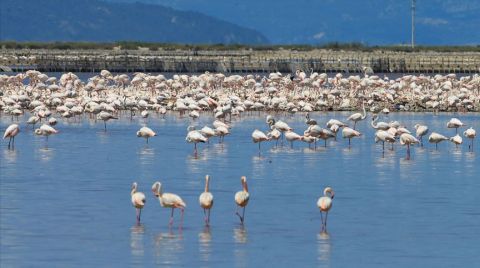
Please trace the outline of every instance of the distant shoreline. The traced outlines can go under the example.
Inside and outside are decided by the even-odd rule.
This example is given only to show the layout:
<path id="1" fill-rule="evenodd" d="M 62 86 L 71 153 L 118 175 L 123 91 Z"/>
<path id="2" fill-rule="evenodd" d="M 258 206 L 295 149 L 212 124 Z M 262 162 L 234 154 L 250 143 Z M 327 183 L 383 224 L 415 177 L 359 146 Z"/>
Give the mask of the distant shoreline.
<path id="1" fill-rule="evenodd" d="M 404 46 L 364 46 L 360 44 L 333 44 L 321 46 L 258 46 L 236 45 L 197 45 L 163 44 L 128 42 L 112 43 L 30 43 L 0 42 L 0 67 L 17 72 L 33 69 L 45 72 L 97 72 L 104 69 L 115 72 L 164 72 L 187 73 L 217 72 L 226 73 L 264 73 L 275 72 L 290 73 L 299 70 L 321 72 L 361 73 L 366 71 L 380 73 L 480 73 L 480 46 L 444 47 L 418 47 L 413 50 Z"/>

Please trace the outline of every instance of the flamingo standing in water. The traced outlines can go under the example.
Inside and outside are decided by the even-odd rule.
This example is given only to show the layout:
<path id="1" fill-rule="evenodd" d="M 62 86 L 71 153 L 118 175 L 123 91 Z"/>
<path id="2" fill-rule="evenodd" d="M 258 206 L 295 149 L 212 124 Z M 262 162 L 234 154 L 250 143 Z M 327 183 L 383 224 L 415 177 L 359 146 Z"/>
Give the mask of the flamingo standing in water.
<path id="1" fill-rule="evenodd" d="M 48 141 L 48 137 L 53 134 L 57 134 L 59 132 L 52 127 L 48 125 L 44 124 L 39 128 L 34 130 L 36 135 L 46 136 L 47 141 Z"/>
<path id="2" fill-rule="evenodd" d="M 104 111 L 101 111 L 97 116 L 97 120 L 103 120 L 104 122 L 104 131 L 107 131 L 106 124 L 107 121 L 111 119 L 118 119 L 118 117 L 116 117 L 109 113 Z"/>
<path id="3" fill-rule="evenodd" d="M 427 126 L 425 125 L 415 124 L 414 128 L 416 129 L 416 137 L 420 139 L 420 143 L 423 148 L 423 136 L 427 134 L 429 130 Z"/>
<path id="4" fill-rule="evenodd" d="M 469 150 L 471 149 L 473 152 L 473 141 L 476 136 L 476 131 L 471 127 L 465 131 L 463 132 L 465 133 L 463 133 L 465 137 L 469 138 L 471 140 L 471 144 L 469 146 Z"/>
<path id="5" fill-rule="evenodd" d="M 458 128 L 464 126 L 464 124 L 457 118 L 451 118 L 449 122 L 447 124 L 447 128 L 455 128 L 456 132 L 457 135 L 458 132 Z"/>
<path id="6" fill-rule="evenodd" d="M 327 222 L 328 213 L 332 206 L 332 202 L 334 197 L 334 192 L 332 188 L 327 186 L 324 190 L 324 196 L 320 197 L 317 202 L 317 205 L 320 210 L 322 225 L 322 231 L 326 232 Z M 323 220 L 323 212 L 327 213 L 325 214 L 325 220 Z"/>
<path id="7" fill-rule="evenodd" d="M 447 137 L 435 132 L 433 132 L 429 137 L 429 139 L 428 139 L 430 143 L 435 143 L 436 150 L 438 150 L 438 143 L 446 140 L 450 140 Z"/>
<path id="8" fill-rule="evenodd" d="M 201 142 L 204 143 L 208 141 L 208 139 L 204 136 L 202 135 L 200 131 L 194 129 L 196 128 L 192 126 L 190 126 L 189 125 L 188 130 L 189 131 L 186 137 L 186 141 L 189 143 L 194 143 L 194 151 L 195 157 L 197 154 L 197 143 Z"/>
<path id="9" fill-rule="evenodd" d="M 458 145 L 463 143 L 463 141 L 462 137 L 458 134 L 456 135 L 455 136 L 450 138 L 450 141 L 456 145 L 456 148 L 458 148 Z"/>
<path id="10" fill-rule="evenodd" d="M 252 134 L 252 139 L 254 143 L 258 143 L 259 145 L 259 153 L 260 155 L 261 145 L 260 147 L 261 142 L 270 140 L 270 139 L 266 134 L 261 131 L 257 129 L 255 129 Z"/>
<path id="11" fill-rule="evenodd" d="M 204 191 L 199 197 L 199 201 L 200 205 L 203 209 L 205 217 L 205 222 L 208 227 L 210 220 L 210 211 L 213 205 L 213 196 L 209 191 L 209 184 L 210 176 L 206 174 L 205 181 L 205 187 Z M 207 215 L 207 211 L 208 209 L 208 213 Z"/>
<path id="12" fill-rule="evenodd" d="M 132 185 L 131 194 L 131 200 L 132 204 L 136 209 L 136 214 L 137 224 L 140 224 L 141 211 L 143 208 L 146 202 L 145 194 L 141 192 L 137 192 L 137 188 L 138 186 L 136 182 L 135 181 Z"/>
<path id="13" fill-rule="evenodd" d="M 410 134 L 406 133 L 405 133 L 401 135 L 400 136 L 400 144 L 403 145 L 407 145 L 407 154 L 406 159 L 409 160 L 410 158 L 410 145 L 418 144 L 420 142 L 415 137 Z"/>
<path id="14" fill-rule="evenodd" d="M 392 143 L 392 147 L 395 140 L 395 136 L 388 132 L 383 130 L 378 130 L 375 134 L 375 143 L 382 141 L 382 152 L 384 152 L 384 148 L 385 142 L 389 142 Z"/>
<path id="15" fill-rule="evenodd" d="M 356 137 L 362 136 L 360 132 L 355 130 L 348 127 L 344 127 L 342 130 L 342 134 L 343 138 L 348 138 L 349 140 L 349 147 L 350 149 L 351 142 L 351 138 Z"/>
<path id="16" fill-rule="evenodd" d="M 146 143 L 148 144 L 148 141 L 150 137 L 157 136 L 155 132 L 151 129 L 147 127 L 143 127 L 138 131 L 136 133 L 137 137 L 142 137 L 146 139 Z"/>
<path id="17" fill-rule="evenodd" d="M 14 146 L 14 143 L 15 137 L 20 131 L 19 125 L 17 124 L 12 124 L 5 130 L 4 134 L 3 139 L 9 138 L 9 142 L 8 147 L 10 149 L 11 144 L 13 149 Z"/>
<path id="18" fill-rule="evenodd" d="M 169 224 L 171 226 L 173 225 L 173 221 L 174 209 L 177 208 L 181 210 L 181 225 L 183 222 L 184 210 L 186 206 L 185 202 L 178 195 L 170 193 L 163 193 L 161 183 L 158 181 L 152 185 L 152 191 L 154 194 L 159 200 L 161 207 L 170 208 L 171 208 L 171 214 Z"/>
<path id="19" fill-rule="evenodd" d="M 248 187 L 247 185 L 246 178 L 247 177 L 243 176 L 241 178 L 241 182 L 243 187 L 243 191 L 238 191 L 235 195 L 235 201 L 237 205 L 236 215 L 240 218 L 242 224 L 244 223 L 245 213 L 245 209 L 248 203 L 249 199 Z M 241 206 L 243 209 L 242 216 L 240 215 L 238 210 Z"/>
<path id="20" fill-rule="evenodd" d="M 355 130 L 357 122 L 365 119 L 366 117 L 366 112 L 364 103 L 362 103 L 363 114 L 359 113 L 355 113 L 351 115 L 347 118 L 347 120 L 355 122 L 354 123 L 353 129 Z"/>

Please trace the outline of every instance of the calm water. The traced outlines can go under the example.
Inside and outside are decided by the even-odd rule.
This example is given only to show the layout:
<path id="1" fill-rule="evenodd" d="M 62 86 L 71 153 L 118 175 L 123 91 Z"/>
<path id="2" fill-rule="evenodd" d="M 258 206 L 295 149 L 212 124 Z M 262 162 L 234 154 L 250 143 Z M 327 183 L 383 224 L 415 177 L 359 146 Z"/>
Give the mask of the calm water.
<path id="1" fill-rule="evenodd" d="M 151 139 L 148 146 L 134 134 L 145 121 L 141 119 L 125 119 L 108 123 L 108 133 L 103 133 L 103 124 L 86 119 L 60 123 L 55 127 L 61 132 L 48 140 L 34 135 L 23 123 L 29 115 L 21 118 L 22 131 L 17 137 L 15 150 L 7 150 L 7 142 L 3 140 L 0 149 L 0 267 L 58 266 L 63 267 L 84 266 L 113 267 L 136 266 L 237 267 L 259 267 L 265 265 L 315 267 L 480 267 L 480 227 L 480 164 L 478 152 L 468 152 L 466 139 L 459 150 L 451 143 L 441 143 L 437 152 L 429 143 L 425 149 L 414 147 L 411 161 L 404 160 L 406 150 L 398 144 L 382 158 L 381 145 L 373 143 L 373 132 L 368 119 L 357 125 L 364 136 L 353 141 L 350 151 L 343 140 L 329 142 L 328 147 L 310 150 L 305 143 L 296 142 L 293 150 L 287 146 L 275 148 L 273 143 L 262 145 L 262 156 L 258 157 L 258 146 L 251 142 L 250 134 L 256 128 L 266 130 L 265 114 L 245 116 L 233 122 L 232 134 L 226 137 L 223 146 L 215 138 L 210 145 L 200 145 L 198 159 L 192 156 L 193 145 L 185 142 L 186 128 L 193 121 L 172 114 L 163 119 L 152 115 L 147 124 L 160 135 Z M 444 127 L 453 115 L 479 131 L 480 125 L 479 114 L 391 114 L 380 121 L 399 120 L 412 130 L 415 123 L 424 122 L 434 131 L 453 136 L 454 130 Z M 149 189 L 155 180 L 162 181 L 165 191 L 179 194 L 187 203 L 183 230 L 168 227 L 169 210 L 161 208 Z M 320 216 L 315 202 L 327 185 L 332 186 L 336 193 L 328 224 L 328 234 L 320 234 Z M 243 228 L 234 214 L 234 193 L 241 189 L 240 175 L 247 175 L 251 199 L 246 211 L 246 222 Z M 203 191 L 205 174 L 211 174 L 211 190 L 215 198 L 210 229 L 204 228 L 203 213 L 198 204 L 198 195 Z M 142 215 L 142 226 L 135 226 L 135 211 L 130 202 L 130 185 L 137 180 L 140 190 L 147 194 L 147 203 Z M 303 115 L 280 116 L 300 133 L 304 131 Z M 349 113 L 312 113 L 312 117 L 323 124 L 331 117 L 345 120 Z M 2 132 L 11 122 L 11 118 L 2 116 L 0 122 Z M 197 125 L 211 124 L 211 117 L 202 115 Z"/>

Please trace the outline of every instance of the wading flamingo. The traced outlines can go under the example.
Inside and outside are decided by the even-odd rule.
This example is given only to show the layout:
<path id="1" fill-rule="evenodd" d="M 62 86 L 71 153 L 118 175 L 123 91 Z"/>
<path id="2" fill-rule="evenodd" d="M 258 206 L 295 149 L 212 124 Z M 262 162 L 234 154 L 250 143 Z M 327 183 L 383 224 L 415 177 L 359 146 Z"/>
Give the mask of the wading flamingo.
<path id="1" fill-rule="evenodd" d="M 365 105 L 363 101 L 362 104 L 363 114 L 359 113 L 355 113 L 351 115 L 347 118 L 347 120 L 355 122 L 354 123 L 353 129 L 355 130 L 357 122 L 365 119 L 366 118 L 366 114 Z"/>
<path id="2" fill-rule="evenodd" d="M 410 134 L 406 133 L 405 133 L 401 135 L 400 136 L 400 144 L 403 145 L 407 145 L 407 152 L 406 159 L 409 160 L 410 158 L 410 145 L 418 144 L 420 142 L 415 137 Z"/>
<path id="3" fill-rule="evenodd" d="M 210 222 L 210 211 L 213 205 L 213 196 L 209 191 L 209 186 L 210 176 L 206 174 L 205 181 L 205 187 L 204 191 L 199 197 L 199 201 L 200 205 L 203 209 L 205 217 L 205 224 L 208 226 Z"/>
<path id="4" fill-rule="evenodd" d="M 143 127 L 138 131 L 136 133 L 137 137 L 142 137 L 146 139 L 146 143 L 148 144 L 148 141 L 150 137 L 152 137 L 157 136 L 155 132 L 151 129 L 147 127 Z"/>
<path id="5" fill-rule="evenodd" d="M 138 186 L 136 182 L 135 181 L 132 185 L 131 194 L 131 200 L 132 204 L 136 209 L 136 214 L 137 224 L 140 224 L 141 212 L 146 202 L 145 194 L 141 192 L 137 192 L 137 186 Z"/>
<path id="6" fill-rule="evenodd" d="M 322 225 L 322 232 L 326 232 L 327 225 L 327 221 L 328 213 L 332 206 L 332 202 L 334 197 L 334 192 L 332 188 L 327 186 L 324 190 L 324 196 L 320 197 L 317 202 L 317 205 L 320 210 Z M 325 221 L 323 218 L 323 212 L 327 213 L 326 214 L 325 217 Z"/>
<path id="7" fill-rule="evenodd" d="M 159 200 L 161 207 L 170 208 L 171 208 L 171 214 L 169 224 L 171 226 L 173 225 L 173 221 L 174 209 L 176 208 L 180 209 L 181 213 L 181 224 L 183 224 L 184 208 L 185 210 L 186 205 L 184 201 L 178 195 L 170 193 L 163 193 L 161 183 L 158 181 L 152 185 L 152 191 L 154 194 Z"/>
<path id="8" fill-rule="evenodd" d="M 471 149 L 473 152 L 473 141 L 476 136 L 476 131 L 471 127 L 465 131 L 463 132 L 464 136 L 471 140 L 471 144 L 469 146 L 469 150 Z"/>
<path id="9" fill-rule="evenodd" d="M 15 137 L 20 131 L 19 125 L 17 124 L 12 124 L 5 130 L 4 134 L 3 139 L 9 138 L 9 142 L 8 147 L 10 150 L 10 146 L 14 147 Z"/>
<path id="10" fill-rule="evenodd" d="M 237 205 L 236 214 L 240 219 L 242 224 L 244 223 L 245 215 L 245 209 L 248 203 L 249 199 L 248 187 L 247 185 L 246 178 L 247 177 L 243 176 L 241 178 L 241 182 L 243 187 L 243 191 L 238 191 L 235 195 L 235 201 Z M 244 209 L 243 210 L 242 215 L 240 215 L 239 211 L 238 211 L 240 207 Z"/>

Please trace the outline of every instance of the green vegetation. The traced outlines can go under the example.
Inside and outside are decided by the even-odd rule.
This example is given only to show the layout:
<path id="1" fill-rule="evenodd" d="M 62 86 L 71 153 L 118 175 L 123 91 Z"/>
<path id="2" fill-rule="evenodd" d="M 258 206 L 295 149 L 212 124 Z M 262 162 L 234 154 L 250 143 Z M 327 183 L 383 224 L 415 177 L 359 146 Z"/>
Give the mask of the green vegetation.
<path id="1" fill-rule="evenodd" d="M 324 49 L 352 51 L 379 51 L 377 50 L 404 52 L 432 51 L 437 52 L 480 52 L 480 45 L 462 46 L 418 46 L 413 49 L 405 45 L 371 46 L 360 43 L 340 43 L 336 42 L 317 45 L 248 45 L 234 44 L 230 45 L 220 44 L 185 44 L 163 43 L 154 43 L 126 41 L 107 43 L 81 42 L 27 42 L 5 41 L 0 41 L 0 47 L 8 49 L 48 49 L 71 50 L 111 50 L 115 49 L 128 50 L 135 50 L 141 48 L 152 51 L 162 50 L 215 51 L 223 51 L 248 50 L 250 49 L 260 51 L 274 51 L 281 50 L 310 51 L 316 49 Z"/>

